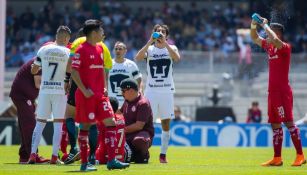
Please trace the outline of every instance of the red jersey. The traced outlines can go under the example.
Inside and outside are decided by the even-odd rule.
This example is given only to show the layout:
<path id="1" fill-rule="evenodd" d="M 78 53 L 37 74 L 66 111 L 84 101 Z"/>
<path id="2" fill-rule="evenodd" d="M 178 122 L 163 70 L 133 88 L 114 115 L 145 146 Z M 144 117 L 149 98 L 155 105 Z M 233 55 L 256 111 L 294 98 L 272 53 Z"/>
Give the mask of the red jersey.
<path id="1" fill-rule="evenodd" d="M 117 160 L 124 161 L 125 153 L 125 141 L 126 143 L 125 134 L 125 130 L 124 132 L 125 124 L 125 120 L 122 114 L 115 114 L 116 127 L 116 131 L 117 147 L 115 150 Z M 100 164 L 105 164 L 107 161 L 107 152 L 105 142 L 105 134 L 104 136 L 105 130 L 105 126 L 101 123 L 100 123 L 97 125 L 99 133 L 98 140 L 99 145 L 97 150 L 96 153 L 96 157 L 98 161 L 99 159 Z"/>
<path id="2" fill-rule="evenodd" d="M 283 41 L 282 48 L 278 49 L 271 44 L 269 44 L 266 40 L 262 40 L 262 48 L 267 52 L 269 59 L 269 88 L 268 86 L 269 91 L 287 91 L 291 89 L 289 82 L 289 78 L 288 77 L 290 66 L 291 46 Z"/>
<path id="3" fill-rule="evenodd" d="M 103 47 L 98 44 L 94 46 L 87 42 L 84 42 L 77 48 L 75 54 L 72 59 L 72 68 L 78 71 L 81 79 L 86 88 L 90 88 L 94 93 L 101 93 L 103 94 L 105 86 L 104 82 L 106 78 L 102 75 L 104 74 Z"/>

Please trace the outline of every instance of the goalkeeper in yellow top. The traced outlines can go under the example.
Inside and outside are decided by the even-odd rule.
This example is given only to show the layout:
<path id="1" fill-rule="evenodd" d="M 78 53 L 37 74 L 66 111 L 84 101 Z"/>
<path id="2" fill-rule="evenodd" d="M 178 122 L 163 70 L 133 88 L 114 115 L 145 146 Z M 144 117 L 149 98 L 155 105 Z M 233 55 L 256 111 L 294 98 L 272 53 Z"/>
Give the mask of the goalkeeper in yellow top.
<path id="1" fill-rule="evenodd" d="M 75 124 L 75 92 L 77 88 L 76 84 L 72 81 L 71 82 L 71 87 L 68 96 L 66 111 L 65 117 L 66 121 L 66 126 L 70 144 L 71 146 L 70 152 L 67 156 L 63 156 L 62 162 L 63 160 L 65 164 L 70 164 L 74 162 L 75 161 L 80 159 L 80 151 L 76 143 L 77 139 L 77 131 Z M 90 129 L 89 139 L 90 151 L 89 158 L 88 158 L 90 163 L 94 165 L 96 160 L 95 155 L 96 148 L 97 142 L 97 130 L 96 125 L 92 125 Z M 104 66 L 106 74 L 106 82 L 108 82 L 108 72 L 112 67 L 112 60 L 110 52 L 107 46 L 101 41 L 100 43 L 103 48 L 103 52 Z M 70 57 L 74 56 L 75 52 L 79 45 L 85 42 L 87 38 L 83 36 L 83 31 L 84 30 L 80 29 L 78 35 L 79 36 L 76 40 L 75 39 L 71 45 Z M 66 79 L 67 81 L 71 78 L 67 76 Z M 62 138 L 63 142 L 64 143 L 65 143 L 64 139 L 66 138 Z M 63 133 L 65 133 L 65 129 L 63 129 Z M 62 149 L 62 144 L 61 143 L 61 147 Z M 107 88 L 107 83 L 106 86 Z"/>

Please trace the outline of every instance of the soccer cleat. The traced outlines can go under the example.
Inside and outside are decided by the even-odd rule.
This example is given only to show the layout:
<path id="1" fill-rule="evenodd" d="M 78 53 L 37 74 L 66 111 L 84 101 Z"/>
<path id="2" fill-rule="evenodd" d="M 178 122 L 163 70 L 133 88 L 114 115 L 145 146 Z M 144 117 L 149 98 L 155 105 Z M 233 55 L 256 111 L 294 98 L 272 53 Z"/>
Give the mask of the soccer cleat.
<path id="1" fill-rule="evenodd" d="M 295 160 L 292 164 L 292 166 L 301 166 L 301 165 L 306 163 L 306 159 L 305 159 L 304 155 L 300 155 L 298 153 Z"/>
<path id="2" fill-rule="evenodd" d="M 160 158 L 159 156 L 160 163 L 168 163 L 167 159 L 166 158 L 166 154 L 160 154 Z"/>
<path id="3" fill-rule="evenodd" d="M 124 163 L 114 158 L 113 160 L 107 162 L 107 168 L 108 170 L 117 169 L 124 169 L 130 166 L 130 164 L 128 163 Z"/>
<path id="4" fill-rule="evenodd" d="M 65 164 L 60 160 L 59 160 L 58 156 L 56 156 L 52 155 L 52 157 L 50 161 L 50 164 L 59 165 Z"/>
<path id="5" fill-rule="evenodd" d="M 91 171 L 97 171 L 96 167 L 89 163 L 83 163 L 82 165 L 81 163 L 80 171 L 86 172 Z"/>
<path id="6" fill-rule="evenodd" d="M 38 155 L 37 153 L 36 156 L 36 164 L 46 164 L 50 162 L 50 159 L 47 159 L 43 157 Z"/>
<path id="7" fill-rule="evenodd" d="M 61 161 L 65 162 L 68 157 L 68 154 L 66 153 L 64 153 L 61 158 Z"/>
<path id="8" fill-rule="evenodd" d="M 28 164 L 35 164 L 36 162 L 37 157 L 36 153 L 31 153 L 30 158 L 29 156 Z"/>
<path id="9" fill-rule="evenodd" d="M 88 160 L 90 164 L 95 165 L 96 165 L 96 158 L 95 154 L 93 154 L 89 156 Z"/>
<path id="10" fill-rule="evenodd" d="M 78 150 L 74 150 L 76 151 L 71 151 L 68 156 L 66 160 L 63 162 L 66 164 L 71 164 L 78 160 L 80 160 L 80 151 Z"/>
<path id="11" fill-rule="evenodd" d="M 274 158 L 268 161 L 261 164 L 263 166 L 282 166 L 283 164 L 282 158 L 280 157 L 274 157 Z"/>

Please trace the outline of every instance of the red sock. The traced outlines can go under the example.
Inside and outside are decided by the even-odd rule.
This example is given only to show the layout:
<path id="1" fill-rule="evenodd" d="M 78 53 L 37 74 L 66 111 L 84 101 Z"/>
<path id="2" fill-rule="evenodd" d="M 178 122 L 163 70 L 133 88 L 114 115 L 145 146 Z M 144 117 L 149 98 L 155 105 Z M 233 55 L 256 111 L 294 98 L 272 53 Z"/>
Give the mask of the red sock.
<path id="1" fill-rule="evenodd" d="M 283 132 L 282 128 L 276 128 L 278 129 L 273 129 L 273 139 L 274 153 L 274 157 L 281 157 L 282 144 L 283 140 Z"/>
<path id="2" fill-rule="evenodd" d="M 115 151 L 117 142 L 116 135 L 116 128 L 115 126 L 113 127 L 106 127 L 105 134 L 105 144 L 107 148 L 108 160 L 109 161 L 113 160 L 115 157 Z"/>
<path id="3" fill-rule="evenodd" d="M 60 150 L 61 148 L 62 153 L 67 153 L 66 149 L 68 144 L 68 136 L 67 129 L 65 121 L 63 124 L 62 131 L 62 136 L 60 146 Z"/>
<path id="4" fill-rule="evenodd" d="M 303 155 L 301 154 L 303 154 L 301 140 L 300 135 L 300 131 L 298 127 L 294 125 L 295 126 L 290 127 L 289 130 L 293 144 L 294 144 L 297 154 Z"/>
<path id="5" fill-rule="evenodd" d="M 83 164 L 88 162 L 88 134 L 89 132 L 85 130 L 80 130 L 78 138 L 79 146 L 80 146 L 81 158 L 81 163 Z"/>

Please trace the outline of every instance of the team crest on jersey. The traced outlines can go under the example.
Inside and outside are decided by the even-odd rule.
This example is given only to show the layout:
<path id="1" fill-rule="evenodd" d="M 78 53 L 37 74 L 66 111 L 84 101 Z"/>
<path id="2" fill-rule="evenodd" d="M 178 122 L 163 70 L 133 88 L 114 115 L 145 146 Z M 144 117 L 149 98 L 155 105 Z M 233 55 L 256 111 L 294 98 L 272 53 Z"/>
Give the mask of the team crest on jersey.
<path id="1" fill-rule="evenodd" d="M 134 106 L 133 105 L 131 109 L 133 113 L 134 112 L 136 111 L 136 107 Z"/>
<path id="2" fill-rule="evenodd" d="M 74 55 L 75 59 L 79 59 L 80 58 L 80 54 L 79 53 L 75 53 Z"/>
<path id="3" fill-rule="evenodd" d="M 27 100 L 27 103 L 30 107 L 32 104 L 31 100 Z"/>
<path id="4" fill-rule="evenodd" d="M 95 114 L 93 113 L 89 113 L 88 117 L 91 121 L 92 120 L 95 118 Z"/>

